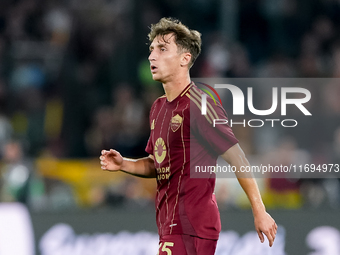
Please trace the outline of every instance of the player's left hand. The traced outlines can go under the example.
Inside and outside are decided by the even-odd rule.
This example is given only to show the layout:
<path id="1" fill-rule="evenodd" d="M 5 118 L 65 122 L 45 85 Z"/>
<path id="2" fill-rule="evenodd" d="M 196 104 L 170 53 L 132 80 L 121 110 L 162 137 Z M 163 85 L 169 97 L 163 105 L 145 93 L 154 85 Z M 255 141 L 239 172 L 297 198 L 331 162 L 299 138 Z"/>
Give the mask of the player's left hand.
<path id="1" fill-rule="evenodd" d="M 277 231 L 277 225 L 272 217 L 265 211 L 261 212 L 254 215 L 254 220 L 255 228 L 262 243 L 264 242 L 264 238 L 263 233 L 267 236 L 269 242 L 269 246 L 272 247 Z"/>

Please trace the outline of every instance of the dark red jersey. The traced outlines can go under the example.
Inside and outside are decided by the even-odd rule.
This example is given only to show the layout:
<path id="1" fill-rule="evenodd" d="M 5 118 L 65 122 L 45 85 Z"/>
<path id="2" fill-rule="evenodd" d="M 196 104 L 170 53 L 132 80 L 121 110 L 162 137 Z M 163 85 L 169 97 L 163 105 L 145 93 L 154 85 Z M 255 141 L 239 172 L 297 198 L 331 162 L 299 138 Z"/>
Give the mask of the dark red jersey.
<path id="1" fill-rule="evenodd" d="M 207 96 L 207 115 L 201 115 L 201 101 L 203 92 L 192 82 L 183 91 L 179 96 L 169 103 L 166 96 L 159 97 L 152 106 L 150 113 L 150 120 L 151 134 L 145 151 L 154 156 L 157 175 L 156 214 L 156 220 L 160 236 L 172 234 L 185 234 L 208 239 L 218 239 L 219 233 L 221 229 L 220 218 L 214 194 L 215 180 L 215 175 L 195 176 L 195 178 L 189 173 L 194 171 L 196 166 L 216 166 L 216 158 L 238 142 L 229 125 L 219 125 L 213 126 L 213 119 L 227 119 L 226 112 L 219 103 L 215 104 L 211 97 Z"/>

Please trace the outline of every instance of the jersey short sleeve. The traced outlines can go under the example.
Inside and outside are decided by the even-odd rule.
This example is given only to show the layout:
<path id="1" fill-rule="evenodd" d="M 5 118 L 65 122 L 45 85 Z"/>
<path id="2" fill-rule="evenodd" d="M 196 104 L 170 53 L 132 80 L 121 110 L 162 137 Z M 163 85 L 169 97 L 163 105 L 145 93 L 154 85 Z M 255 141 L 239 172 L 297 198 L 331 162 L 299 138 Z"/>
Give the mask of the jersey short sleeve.
<path id="1" fill-rule="evenodd" d="M 155 101 L 150 110 L 149 118 L 150 134 L 145 150 L 147 153 L 153 155 L 154 149 L 153 143 L 152 140 L 152 135 L 154 127 L 154 122 L 153 124 L 154 118 L 153 114 L 154 116 L 155 103 L 158 101 Z"/>
<path id="2" fill-rule="evenodd" d="M 197 137 L 198 140 L 202 140 L 206 144 L 208 144 L 211 149 L 218 155 L 222 154 L 238 142 L 228 122 L 228 118 L 226 112 L 218 101 L 213 101 L 211 97 L 207 96 L 207 112 L 204 116 L 201 112 L 201 106 L 202 92 L 197 89 L 192 89 L 190 93 L 191 101 L 191 128 Z M 214 120 L 219 119 L 218 123 L 225 123 L 223 124 L 214 124 Z"/>
<path id="3" fill-rule="evenodd" d="M 147 145 L 145 149 L 145 151 L 149 154 L 153 155 L 153 147 L 151 138 L 151 134 L 147 143 Z"/>

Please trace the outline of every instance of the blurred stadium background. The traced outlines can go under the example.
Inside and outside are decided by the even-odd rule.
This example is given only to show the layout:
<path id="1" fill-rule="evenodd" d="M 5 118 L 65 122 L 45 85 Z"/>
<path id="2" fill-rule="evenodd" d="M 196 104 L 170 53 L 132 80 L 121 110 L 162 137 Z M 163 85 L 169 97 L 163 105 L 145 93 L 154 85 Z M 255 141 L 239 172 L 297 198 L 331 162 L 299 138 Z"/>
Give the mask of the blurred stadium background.
<path id="1" fill-rule="evenodd" d="M 72 227 L 80 236 L 86 233 L 95 238 L 94 233 L 110 233 L 116 238 L 121 231 L 129 231 L 129 236 L 144 230 L 153 243 L 147 247 L 136 237 L 126 236 L 137 249 L 128 251 L 113 245 L 110 253 L 95 251 L 86 254 L 149 254 L 157 245 L 156 226 L 154 222 L 153 200 L 155 192 L 155 181 L 130 177 L 120 173 L 112 174 L 101 171 L 98 158 L 102 149 L 115 148 L 127 157 L 146 156 L 144 149 L 149 135 L 148 112 L 154 99 L 163 93 L 161 85 L 152 81 L 149 69 L 147 35 L 150 25 L 165 16 L 176 17 L 189 27 L 202 32 L 203 50 L 191 71 L 191 77 L 272 78 L 340 78 L 340 0 L 334 0 L 161 0 L 155 1 L 119 0 L 0 0 L 0 213 L 15 211 L 29 216 L 28 232 L 33 234 L 34 246 L 21 253 L 6 253 L 4 242 L 0 241 L 0 255 L 66 254 L 85 254 L 69 247 L 68 252 L 51 241 L 46 241 L 47 237 L 67 232 L 72 238 Z M 303 179 L 294 181 L 263 179 L 258 180 L 266 205 L 282 229 L 276 254 L 312 254 L 313 249 L 319 250 L 318 254 L 340 255 L 340 187 L 338 178 L 328 179 Z M 320 87 L 314 87 L 312 93 L 313 99 L 309 105 L 313 113 L 313 139 L 301 132 L 281 133 L 276 146 L 262 146 L 258 139 L 265 139 L 266 133 L 259 136 L 250 129 L 234 127 L 235 131 L 247 155 L 260 161 L 272 157 L 287 162 L 303 157 L 307 163 L 340 163 L 340 84 L 336 82 Z M 275 254 L 268 250 L 254 251 L 255 242 L 245 242 L 253 229 L 250 207 L 234 179 L 218 179 L 216 192 L 227 242 L 242 244 L 249 250 L 237 253 L 237 248 L 220 248 L 219 254 Z M 0 225 L 0 239 L 15 230 L 8 220 L 6 227 Z M 47 231 L 63 222 L 53 235 Z"/>

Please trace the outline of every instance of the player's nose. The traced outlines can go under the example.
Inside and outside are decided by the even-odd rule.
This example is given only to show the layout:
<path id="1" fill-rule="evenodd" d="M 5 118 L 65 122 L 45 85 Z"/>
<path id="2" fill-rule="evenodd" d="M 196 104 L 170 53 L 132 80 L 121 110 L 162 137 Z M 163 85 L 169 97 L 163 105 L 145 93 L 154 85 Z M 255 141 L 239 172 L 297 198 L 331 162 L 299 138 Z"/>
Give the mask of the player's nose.
<path id="1" fill-rule="evenodd" d="M 153 52 L 150 52 L 148 59 L 150 62 L 153 61 L 157 60 L 156 59 L 156 55 L 155 51 L 151 51 Z"/>

